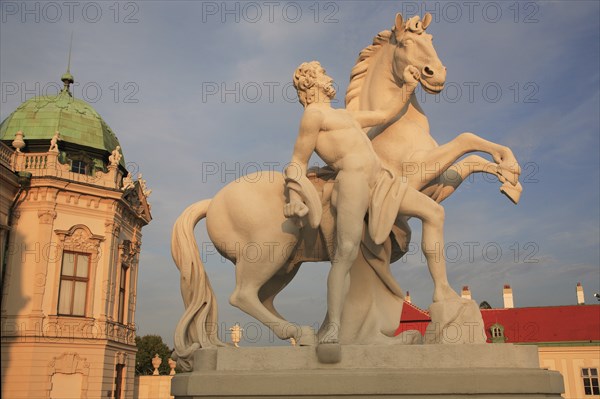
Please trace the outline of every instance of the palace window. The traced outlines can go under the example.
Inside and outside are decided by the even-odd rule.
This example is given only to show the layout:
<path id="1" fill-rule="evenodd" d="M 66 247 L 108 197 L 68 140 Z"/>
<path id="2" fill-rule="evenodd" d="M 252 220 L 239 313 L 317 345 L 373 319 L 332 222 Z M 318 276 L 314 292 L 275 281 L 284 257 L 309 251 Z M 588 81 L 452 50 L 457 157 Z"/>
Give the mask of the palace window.
<path id="1" fill-rule="evenodd" d="M 122 324 L 124 323 L 125 310 L 126 306 L 126 291 L 127 273 L 129 268 L 128 265 L 122 265 L 120 277 L 119 289 L 118 312 L 118 322 Z"/>
<path id="2" fill-rule="evenodd" d="M 506 342 L 506 338 L 504 335 L 504 327 L 497 323 L 490 327 L 491 339 L 492 343 L 502 343 Z"/>
<path id="3" fill-rule="evenodd" d="M 598 373 L 598 368 L 582 368 L 582 375 L 584 390 L 585 395 L 600 395 L 600 391 Z"/>
<path id="4" fill-rule="evenodd" d="M 72 160 L 71 163 L 71 172 L 81 174 L 87 174 L 87 166 L 85 162 L 81 160 Z"/>
<path id="5" fill-rule="evenodd" d="M 63 254 L 58 307 L 58 315 L 85 316 L 86 302 L 89 279 L 90 259 L 90 255 L 73 252 L 64 251 Z"/>

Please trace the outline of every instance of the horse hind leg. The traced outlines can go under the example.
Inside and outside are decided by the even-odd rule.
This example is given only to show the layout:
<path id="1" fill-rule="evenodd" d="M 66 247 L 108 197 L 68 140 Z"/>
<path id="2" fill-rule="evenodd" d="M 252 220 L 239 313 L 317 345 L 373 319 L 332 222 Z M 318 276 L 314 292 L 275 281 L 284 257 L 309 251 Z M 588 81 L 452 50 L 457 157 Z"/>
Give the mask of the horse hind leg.
<path id="1" fill-rule="evenodd" d="M 294 267 L 288 271 L 288 265 L 284 265 L 279 271 L 268 280 L 260 289 L 258 293 L 259 299 L 264 306 L 268 309 L 276 316 L 283 319 L 284 317 L 280 315 L 274 306 L 274 298 L 288 285 L 298 272 L 300 266 Z"/>
<path id="2" fill-rule="evenodd" d="M 236 287 L 230 298 L 230 303 L 234 306 L 258 320 L 265 325 L 270 328 L 277 337 L 283 340 L 287 340 L 293 338 L 297 341 L 306 341 L 307 337 L 302 338 L 303 335 L 308 335 L 308 332 L 284 319 L 274 308 L 269 302 L 289 281 L 283 283 L 286 279 L 282 279 L 276 278 L 276 271 L 280 270 L 284 265 L 271 264 L 267 261 L 263 262 L 251 262 L 241 258 L 236 264 Z M 266 286 L 261 296 L 259 293 L 264 286 Z M 294 271 L 292 273 L 289 280 L 293 277 Z M 270 290 L 271 295 L 268 295 Z"/>
<path id="3" fill-rule="evenodd" d="M 293 279 L 298 272 L 300 264 L 294 265 L 288 272 L 288 265 L 284 265 L 279 271 L 260 288 L 258 295 L 261 302 L 272 314 L 281 319 L 285 319 L 276 309 L 274 305 L 274 299 Z M 294 325 L 295 329 L 293 337 L 298 345 L 305 346 L 315 344 L 316 335 L 314 329 L 309 326 L 298 326 Z"/>

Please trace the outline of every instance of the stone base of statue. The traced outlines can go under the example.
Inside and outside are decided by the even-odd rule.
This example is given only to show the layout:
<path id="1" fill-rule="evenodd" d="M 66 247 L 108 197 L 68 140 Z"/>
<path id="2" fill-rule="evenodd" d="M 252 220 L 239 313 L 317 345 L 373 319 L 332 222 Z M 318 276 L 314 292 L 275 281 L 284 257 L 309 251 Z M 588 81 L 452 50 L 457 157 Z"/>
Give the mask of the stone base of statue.
<path id="1" fill-rule="evenodd" d="M 341 362 L 332 364 L 325 364 L 318 361 L 315 347 L 224 348 L 198 350 L 195 355 L 194 372 L 177 374 L 172 381 L 172 393 L 176 399 L 219 398 L 361 398 L 430 398 L 487 398 L 560 398 L 564 388 L 562 376 L 557 372 L 539 368 L 537 347 L 507 344 L 474 344 L 464 345 L 342 345 Z"/>

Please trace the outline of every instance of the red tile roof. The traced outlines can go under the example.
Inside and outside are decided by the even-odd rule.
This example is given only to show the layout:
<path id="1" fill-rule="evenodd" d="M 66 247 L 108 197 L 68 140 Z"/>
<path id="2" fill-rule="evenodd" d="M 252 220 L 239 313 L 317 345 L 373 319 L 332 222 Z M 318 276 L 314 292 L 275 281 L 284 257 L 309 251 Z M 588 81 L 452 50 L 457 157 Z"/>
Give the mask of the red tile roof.
<path id="1" fill-rule="evenodd" d="M 428 312 L 419 308 L 411 303 L 405 302 L 402 311 L 399 326 L 394 335 L 397 335 L 404 331 L 411 330 L 417 330 L 423 335 L 427 326 L 431 320 Z"/>
<path id="2" fill-rule="evenodd" d="M 600 305 L 573 305 L 567 306 L 532 307 L 504 309 L 481 309 L 488 338 L 490 337 L 489 327 L 496 323 L 500 324 L 505 328 L 504 333 L 508 343 L 572 342 L 577 341 L 600 341 Z"/>
<path id="3" fill-rule="evenodd" d="M 567 306 L 529 307 L 504 309 L 481 309 L 486 332 L 490 339 L 490 326 L 496 323 L 500 324 L 505 328 L 504 333 L 508 343 L 576 342 L 600 341 L 600 305 L 571 305 Z M 400 323 L 395 335 L 407 330 L 419 330 L 423 335 L 430 320 L 429 313 L 412 304 L 404 303 Z"/>

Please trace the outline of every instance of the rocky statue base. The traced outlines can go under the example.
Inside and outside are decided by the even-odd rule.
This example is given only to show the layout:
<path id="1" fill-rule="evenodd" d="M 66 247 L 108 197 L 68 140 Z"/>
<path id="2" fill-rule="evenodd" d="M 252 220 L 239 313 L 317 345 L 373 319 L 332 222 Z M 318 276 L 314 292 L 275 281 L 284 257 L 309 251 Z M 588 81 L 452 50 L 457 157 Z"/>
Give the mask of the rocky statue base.
<path id="1" fill-rule="evenodd" d="M 223 348 L 198 350 L 195 355 L 193 372 L 177 374 L 172 381 L 172 393 L 176 399 L 221 398 L 405 398 L 465 398 L 560 398 L 564 388 L 562 376 L 557 372 L 539 368 L 537 347 L 506 344 L 475 344 L 469 345 L 387 345 L 376 346 L 342 345 L 341 362 L 330 364 L 319 363 L 315 347 Z"/>

